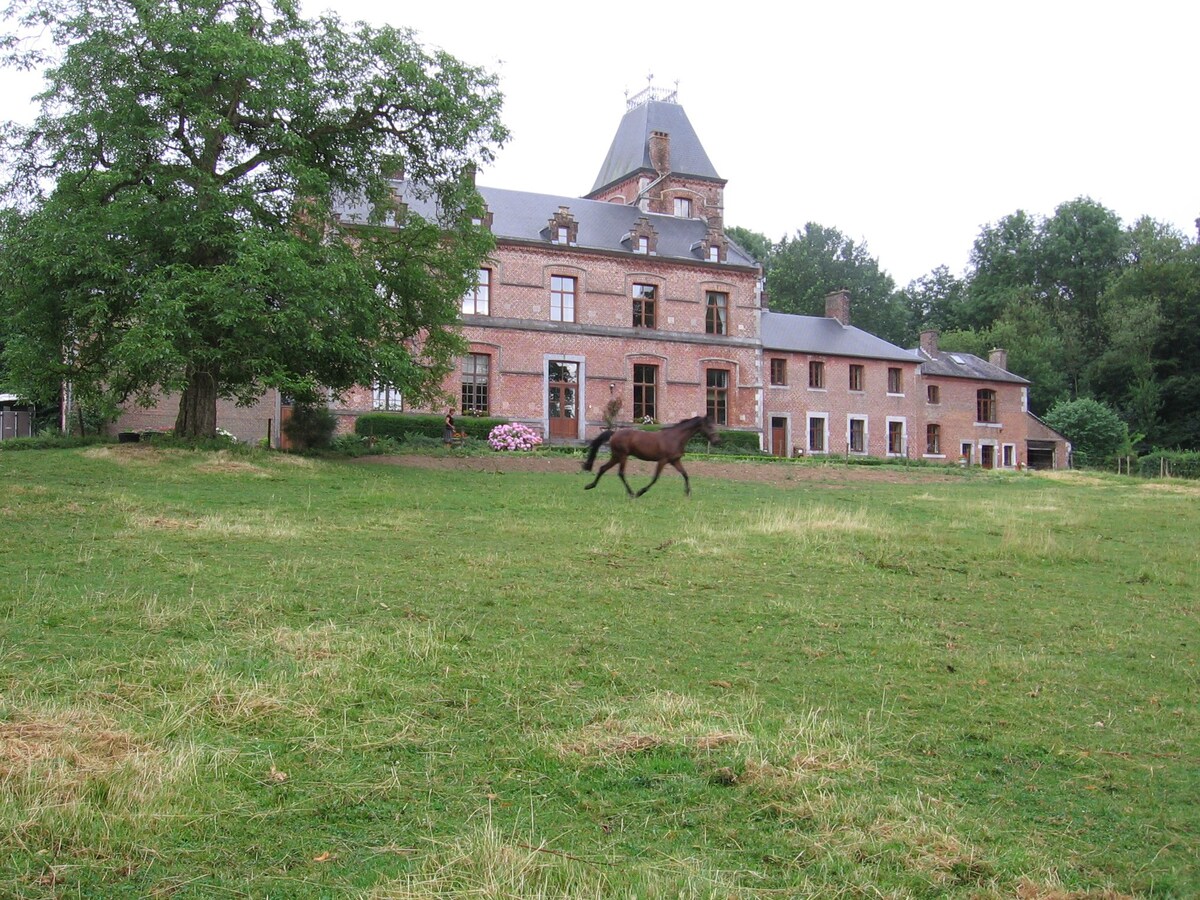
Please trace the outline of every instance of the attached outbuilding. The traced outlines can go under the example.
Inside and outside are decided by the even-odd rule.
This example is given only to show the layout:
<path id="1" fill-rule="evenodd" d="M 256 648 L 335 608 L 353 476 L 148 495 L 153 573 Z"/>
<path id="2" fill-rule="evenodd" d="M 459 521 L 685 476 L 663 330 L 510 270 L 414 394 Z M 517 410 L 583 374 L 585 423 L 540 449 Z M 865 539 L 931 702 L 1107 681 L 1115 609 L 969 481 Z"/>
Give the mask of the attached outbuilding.
<path id="1" fill-rule="evenodd" d="M 33 433 L 34 414 L 35 410 L 33 405 L 22 400 L 18 395 L 10 393 L 0 393 L 0 440 L 4 440 L 18 437 L 31 437 Z"/>

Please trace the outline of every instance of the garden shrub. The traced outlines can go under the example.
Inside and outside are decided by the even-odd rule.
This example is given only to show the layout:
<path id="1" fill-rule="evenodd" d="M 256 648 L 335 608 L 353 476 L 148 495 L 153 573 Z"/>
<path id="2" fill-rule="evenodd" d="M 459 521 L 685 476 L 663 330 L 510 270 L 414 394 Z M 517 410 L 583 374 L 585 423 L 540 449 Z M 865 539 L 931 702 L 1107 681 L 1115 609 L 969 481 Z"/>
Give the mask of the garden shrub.
<path id="1" fill-rule="evenodd" d="M 542 436 L 528 426 L 521 423 L 508 423 L 499 425 L 492 429 L 487 440 L 488 445 L 494 450 L 514 450 L 525 451 L 532 450 L 542 444 Z"/>
<path id="2" fill-rule="evenodd" d="M 1089 398 L 1081 398 L 1073 401 L 1061 401 L 1049 410 L 1043 418 L 1049 426 L 1059 432 L 1071 442 L 1073 451 L 1073 463 L 1078 467 L 1107 465 L 1128 444 L 1128 428 L 1112 408 L 1102 402 Z"/>
<path id="3" fill-rule="evenodd" d="M 337 424 L 336 418 L 325 406 L 305 403 L 299 403 L 293 406 L 290 418 L 283 425 L 283 430 L 293 448 L 303 451 L 313 449 L 326 449 L 330 447 Z"/>

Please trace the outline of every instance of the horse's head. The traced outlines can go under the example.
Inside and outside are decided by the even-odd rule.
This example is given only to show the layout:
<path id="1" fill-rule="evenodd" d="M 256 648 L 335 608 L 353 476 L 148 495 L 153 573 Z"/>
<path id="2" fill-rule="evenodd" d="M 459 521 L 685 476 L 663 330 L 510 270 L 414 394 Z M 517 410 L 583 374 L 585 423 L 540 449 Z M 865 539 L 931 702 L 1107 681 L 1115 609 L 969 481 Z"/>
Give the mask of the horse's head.
<path id="1" fill-rule="evenodd" d="M 720 444 L 721 440 L 720 436 L 710 416 L 705 416 L 702 421 L 701 428 L 701 432 L 707 441 L 711 444 Z"/>

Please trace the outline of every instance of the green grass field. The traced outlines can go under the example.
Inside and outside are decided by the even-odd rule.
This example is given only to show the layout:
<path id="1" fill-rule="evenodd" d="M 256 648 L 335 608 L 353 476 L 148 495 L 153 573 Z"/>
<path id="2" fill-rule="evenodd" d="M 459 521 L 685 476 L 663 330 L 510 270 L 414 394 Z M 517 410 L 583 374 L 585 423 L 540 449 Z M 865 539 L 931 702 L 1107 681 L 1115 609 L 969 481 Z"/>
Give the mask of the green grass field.
<path id="1" fill-rule="evenodd" d="M 931 484 L 898 470 L 892 483 L 826 479 L 751 482 L 693 475 L 693 498 L 684 498 L 675 474 L 632 503 L 612 475 L 587 494 L 583 474 L 449 471 L 280 457 L 105 446 L 74 450 L 0 453 L 0 895 L 26 897 L 1017 897 L 1025 899 L 1200 896 L 1200 485 L 1102 478 L 974 474 Z"/>

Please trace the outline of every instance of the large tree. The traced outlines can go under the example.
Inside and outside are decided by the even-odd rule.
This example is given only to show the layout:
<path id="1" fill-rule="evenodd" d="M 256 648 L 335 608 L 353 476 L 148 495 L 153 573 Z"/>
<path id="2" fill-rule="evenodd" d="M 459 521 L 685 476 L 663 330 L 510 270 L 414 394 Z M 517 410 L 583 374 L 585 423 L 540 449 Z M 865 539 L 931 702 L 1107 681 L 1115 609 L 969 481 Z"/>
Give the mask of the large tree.
<path id="1" fill-rule="evenodd" d="M 6 64 L 42 67 L 46 82 L 39 115 L 31 127 L 7 126 L 5 151 L 11 167 L 0 234 L 0 291 L 10 323 L 6 352 L 12 376 L 31 396 L 50 396 L 64 380 L 102 406 L 173 390 L 181 394 L 177 431 L 193 437 L 213 433 L 218 397 L 248 402 L 269 386 L 300 395 L 380 380 L 420 397 L 434 394 L 462 343 L 454 327 L 460 299 L 490 247 L 470 173 L 507 137 L 498 117 L 500 101 L 494 77 L 440 52 L 425 51 L 407 30 L 300 17 L 295 0 L 16 0 L 17 30 L 3 41 Z M 400 172 L 441 211 L 427 221 L 394 202 L 391 177 Z M 337 227 L 336 206 L 350 200 L 370 210 L 350 233 Z M 49 53 L 22 50 L 22 38 L 43 27 L 53 46 Z"/>
<path id="2" fill-rule="evenodd" d="M 768 261 L 767 284 L 771 308 L 776 311 L 817 316 L 824 315 L 826 294 L 842 288 L 849 289 L 852 299 L 852 320 L 855 325 L 891 341 L 901 342 L 907 339 L 906 311 L 901 303 L 893 302 L 894 280 L 869 253 L 866 243 L 857 243 L 837 229 L 810 222 L 792 238 L 785 237 L 775 245 Z"/>

